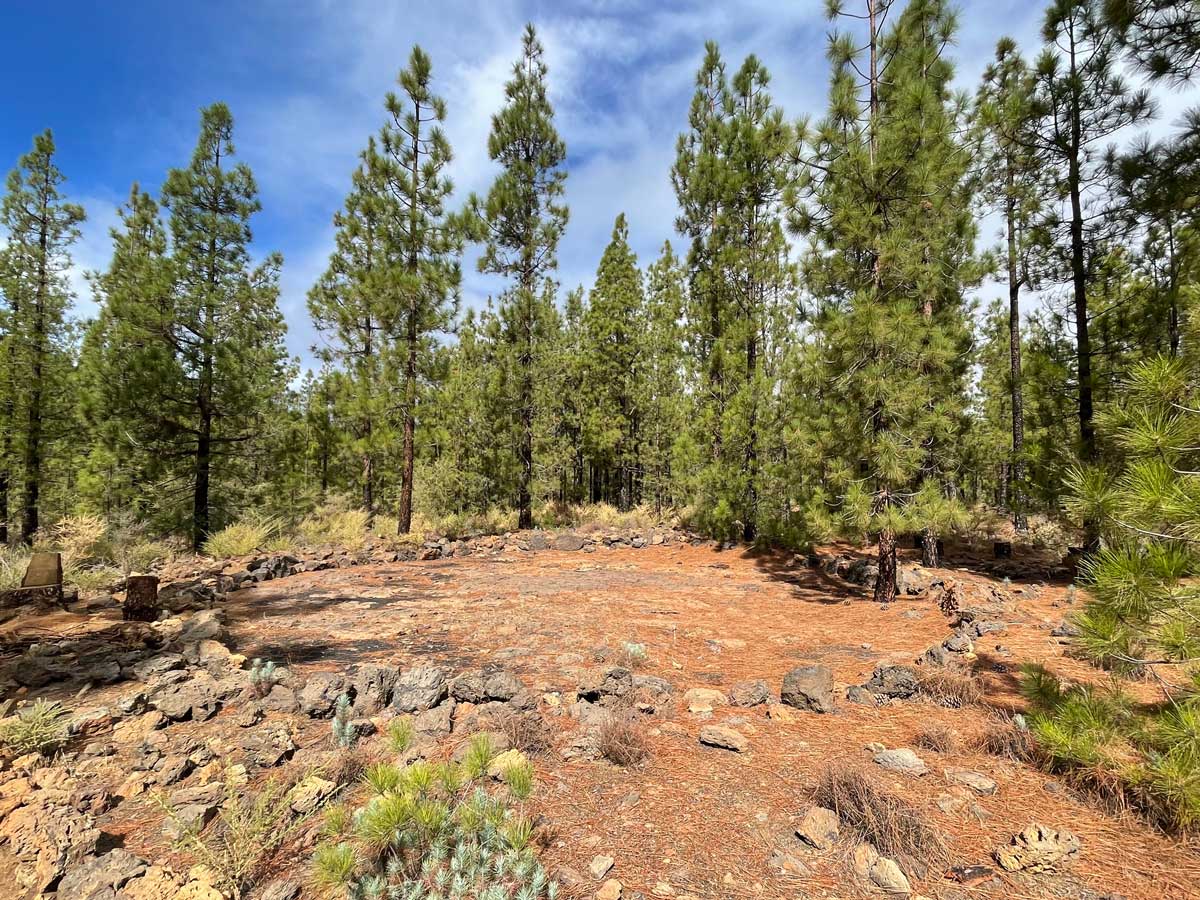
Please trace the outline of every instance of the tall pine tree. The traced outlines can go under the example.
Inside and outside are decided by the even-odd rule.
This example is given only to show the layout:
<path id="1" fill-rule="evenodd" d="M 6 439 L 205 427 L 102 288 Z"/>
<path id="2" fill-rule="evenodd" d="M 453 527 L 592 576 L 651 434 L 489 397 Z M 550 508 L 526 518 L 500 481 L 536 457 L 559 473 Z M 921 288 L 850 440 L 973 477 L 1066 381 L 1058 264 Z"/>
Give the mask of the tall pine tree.
<path id="1" fill-rule="evenodd" d="M 479 262 L 480 270 L 506 276 L 513 281 L 502 297 L 500 316 L 511 358 L 509 372 L 512 403 L 519 423 L 516 452 L 520 464 L 517 492 L 518 527 L 531 528 L 536 408 L 535 380 L 544 347 L 546 323 L 553 317 L 552 292 L 547 290 L 548 273 L 557 267 L 556 249 L 568 219 L 568 208 L 559 200 L 564 193 L 566 148 L 554 127 L 554 112 L 549 99 L 544 49 L 531 23 L 523 34 L 521 57 L 514 65 L 511 79 L 505 84 L 505 104 L 493 118 L 488 143 L 489 158 L 502 167 L 486 198 L 473 204 L 483 228 L 485 251 Z"/>

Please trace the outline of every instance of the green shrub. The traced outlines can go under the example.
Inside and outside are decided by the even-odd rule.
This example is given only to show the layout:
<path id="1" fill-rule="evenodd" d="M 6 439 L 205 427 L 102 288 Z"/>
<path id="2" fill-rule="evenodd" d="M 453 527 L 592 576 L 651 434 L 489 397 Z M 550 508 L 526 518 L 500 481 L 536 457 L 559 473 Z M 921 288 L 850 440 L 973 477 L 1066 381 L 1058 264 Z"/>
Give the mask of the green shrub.
<path id="1" fill-rule="evenodd" d="M 0 745 L 19 755 L 35 752 L 44 755 L 49 755 L 60 747 L 66 740 L 69 711 L 56 702 L 40 699 L 0 722 Z"/>
<path id="2" fill-rule="evenodd" d="M 189 856 L 194 863 L 202 865 L 216 876 L 216 886 L 227 896 L 239 900 L 265 875 L 266 864 L 282 844 L 308 816 L 298 816 L 291 809 L 289 787 L 277 780 L 270 780 L 257 792 L 242 791 L 231 773 L 226 773 L 225 795 L 216 821 L 204 830 L 189 827 L 180 819 L 178 813 L 163 796 L 157 795 L 152 798 L 180 828 L 181 835 L 175 842 L 177 848 Z"/>
<path id="3" fill-rule="evenodd" d="M 352 747 L 358 735 L 351 721 L 351 703 L 348 695 L 344 693 L 337 698 L 334 715 L 331 726 L 333 743 L 337 746 L 344 749 Z"/>
<path id="4" fill-rule="evenodd" d="M 364 545 L 368 536 L 369 515 L 366 511 L 359 509 L 339 509 L 335 507 L 324 507 L 315 511 L 299 523 L 297 532 L 302 541 L 310 546 L 315 545 L 328 544 L 349 549 L 358 549 Z"/>
<path id="5" fill-rule="evenodd" d="M 25 547 L 10 547 L 0 546 L 0 590 L 6 590 L 19 587 L 26 571 L 32 554 Z"/>
<path id="6" fill-rule="evenodd" d="M 265 698 L 271 691 L 280 678 L 282 674 L 273 661 L 254 658 L 248 677 L 252 691 L 257 698 Z"/>
<path id="7" fill-rule="evenodd" d="M 353 815 L 353 826 L 347 839 L 318 846 L 312 860 L 315 882 L 327 889 L 341 891 L 349 900 L 460 898 L 484 900 L 555 900 L 557 889 L 535 857 L 532 849 L 533 823 L 500 797 L 491 795 L 481 787 L 466 792 L 461 772 L 447 778 L 446 769 L 416 762 L 398 773 L 399 779 L 385 778 L 387 790 L 375 792 Z"/>
<path id="8" fill-rule="evenodd" d="M 387 742 L 392 752 L 402 754 L 408 750 L 412 743 L 415 733 L 414 726 L 411 717 L 403 716 L 392 720 L 387 727 Z"/>
<path id="9" fill-rule="evenodd" d="M 252 518 L 237 522 L 209 536 L 202 548 L 206 555 L 219 559 L 250 555 L 262 548 L 280 531 L 282 524 L 278 518 Z"/>
<path id="10" fill-rule="evenodd" d="M 496 754 L 489 734 L 480 732 L 471 738 L 463 763 L 464 770 L 469 778 L 476 779 L 483 777 L 487 772 L 490 765 Z"/>

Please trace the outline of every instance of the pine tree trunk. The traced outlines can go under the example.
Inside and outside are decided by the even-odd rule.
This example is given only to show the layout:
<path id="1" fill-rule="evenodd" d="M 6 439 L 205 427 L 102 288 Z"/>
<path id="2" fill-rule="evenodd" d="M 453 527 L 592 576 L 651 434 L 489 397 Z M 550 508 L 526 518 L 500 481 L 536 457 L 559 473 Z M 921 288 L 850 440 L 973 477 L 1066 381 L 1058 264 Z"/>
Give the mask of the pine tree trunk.
<path id="1" fill-rule="evenodd" d="M 940 558 L 937 533 L 931 528 L 926 526 L 922 534 L 922 566 L 933 568 L 940 566 Z M 895 573 L 895 565 L 893 561 L 893 581 Z"/>
<path id="2" fill-rule="evenodd" d="M 751 400 L 748 415 L 748 431 L 745 461 L 747 472 L 747 506 L 743 530 L 743 540 L 749 544 L 757 538 L 757 526 L 756 522 L 758 497 L 757 488 L 758 469 L 756 372 L 758 347 L 756 330 L 752 326 L 746 349 L 746 375 L 751 393 Z"/>
<path id="3" fill-rule="evenodd" d="M 31 344 L 31 363 L 29 389 L 24 480 L 24 505 L 22 521 L 22 542 L 31 546 L 39 526 L 39 504 L 41 469 L 42 407 L 46 323 L 45 319 L 48 289 L 47 256 L 47 243 L 48 211 L 44 201 L 42 207 L 42 222 L 39 234 L 39 255 L 36 290 L 34 298 Z"/>
<path id="4" fill-rule="evenodd" d="M 211 451 L 211 440 L 212 422 L 210 413 L 206 410 L 202 410 L 198 432 L 194 474 L 195 482 L 193 505 L 193 529 L 192 542 L 194 550 L 199 551 L 208 535 L 210 528 L 209 497 L 210 487 Z"/>
<path id="5" fill-rule="evenodd" d="M 534 324 L 533 320 L 534 310 L 533 284 L 527 284 L 522 289 L 525 308 L 522 318 L 521 357 L 519 361 L 521 372 L 519 398 L 521 433 L 519 439 L 518 457 L 520 468 L 518 490 L 518 530 L 532 529 L 532 503 L 531 490 L 533 474 L 533 382 L 532 371 L 533 357 L 532 348 Z"/>
<path id="6" fill-rule="evenodd" d="M 417 336 L 416 309 L 410 309 L 407 333 L 407 355 L 405 369 L 405 404 L 403 428 L 402 479 L 399 513 L 399 533 L 406 534 L 411 530 L 415 445 L 415 415 L 418 343 Z"/>
<path id="7" fill-rule="evenodd" d="M 896 550 L 896 536 L 890 528 L 885 528 L 880 531 L 878 542 L 878 575 L 874 592 L 874 601 L 881 603 L 889 603 L 895 600 L 896 592 L 896 575 L 897 571 Z"/>
<path id="8" fill-rule="evenodd" d="M 1024 491 L 1024 429 L 1019 297 L 1021 282 L 1019 273 L 1015 215 L 1015 201 L 1012 196 L 1013 188 L 1013 177 L 1011 169 L 1008 174 L 1009 195 L 1007 202 L 1007 237 L 1009 312 L 1010 383 L 1012 422 L 1012 456 L 1007 474 L 1012 511 L 1013 525 L 1018 532 L 1027 531 Z"/>

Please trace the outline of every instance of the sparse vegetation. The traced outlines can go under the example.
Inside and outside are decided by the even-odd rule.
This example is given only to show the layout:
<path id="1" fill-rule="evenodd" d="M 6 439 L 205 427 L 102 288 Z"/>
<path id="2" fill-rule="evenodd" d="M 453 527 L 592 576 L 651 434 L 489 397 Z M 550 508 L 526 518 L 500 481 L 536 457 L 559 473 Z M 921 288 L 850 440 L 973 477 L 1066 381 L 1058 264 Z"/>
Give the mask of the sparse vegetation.
<path id="1" fill-rule="evenodd" d="M 619 664 L 631 669 L 643 668 L 647 663 L 649 658 L 646 644 L 632 641 L 623 641 L 620 646 L 617 656 Z"/>
<path id="2" fill-rule="evenodd" d="M 388 745 L 390 750 L 396 754 L 404 754 L 412 744 L 415 732 L 412 720 L 409 716 L 401 716 L 389 721 L 386 731 Z"/>
<path id="3" fill-rule="evenodd" d="M 880 785 L 878 779 L 856 767 L 844 764 L 827 766 L 821 773 L 814 794 L 814 802 L 837 813 L 842 822 L 856 831 L 864 841 L 872 843 L 884 855 L 895 857 L 907 854 L 929 865 L 937 864 L 947 859 L 947 845 L 944 836 L 930 824 L 921 811 Z"/>
<path id="4" fill-rule="evenodd" d="M 273 661 L 256 658 L 252 663 L 248 678 L 252 691 L 257 698 L 265 698 L 279 680 L 282 674 Z"/>
<path id="5" fill-rule="evenodd" d="M 603 720 L 598 729 L 596 746 L 602 757 L 617 765 L 625 767 L 640 765 L 649 757 L 649 749 L 645 727 L 632 711 L 615 709 Z"/>
<path id="6" fill-rule="evenodd" d="M 1037 745 L 1023 716 L 1017 715 L 997 714 L 972 744 L 975 748 L 985 753 L 1017 762 L 1033 762 L 1037 760 Z"/>
<path id="7" fill-rule="evenodd" d="M 344 693 L 337 698 L 333 719 L 331 725 L 332 739 L 335 745 L 344 749 L 352 747 L 357 739 L 357 733 L 351 719 L 351 704 L 349 696 Z"/>
<path id="8" fill-rule="evenodd" d="M 162 795 L 153 795 L 153 799 L 169 818 L 174 820 L 180 833 L 175 846 L 214 874 L 217 887 L 234 900 L 240 900 L 260 879 L 266 865 L 283 843 L 308 816 L 297 816 L 290 807 L 288 786 L 280 780 L 270 780 L 256 791 L 246 789 L 227 771 L 224 797 L 216 822 L 201 830 L 181 820 L 178 813 Z"/>
<path id="9" fill-rule="evenodd" d="M 944 725 L 930 724 L 921 728 L 914 737 L 913 742 L 917 746 L 932 750 L 939 753 L 951 753 L 958 749 L 961 742 L 958 732 Z"/>
<path id="10" fill-rule="evenodd" d="M 202 550 L 206 555 L 216 558 L 229 558 L 250 555 L 264 548 L 281 530 L 282 522 L 275 518 L 247 518 L 224 528 L 209 536 L 204 542 Z"/>
<path id="11" fill-rule="evenodd" d="M 493 727 L 506 737 L 509 746 L 529 754 L 542 754 L 550 748 L 552 740 L 550 728 L 538 711 L 520 711 L 508 709 L 493 717 Z"/>
<path id="12" fill-rule="evenodd" d="M 0 721 L 0 746 L 17 755 L 32 753 L 48 755 L 59 749 L 66 740 L 69 711 L 59 703 L 38 698 L 31 704 L 17 710 L 16 714 Z"/>
<path id="13" fill-rule="evenodd" d="M 479 779 L 453 765 L 437 774 L 428 764 L 416 763 L 402 769 L 373 769 L 370 798 L 354 814 L 342 841 L 331 840 L 317 848 L 313 858 L 314 881 L 327 889 L 341 892 L 348 898 L 396 897 L 407 898 L 462 897 L 497 898 L 519 897 L 523 900 L 555 900 L 557 889 L 535 857 L 532 849 L 533 823 L 510 806 L 508 801 L 471 784 Z M 532 768 L 513 766 L 505 776 L 508 796 L 523 801 L 533 790 Z"/>
<path id="14" fill-rule="evenodd" d="M 977 703 L 982 696 L 982 689 L 977 679 L 969 674 L 944 668 L 924 666 L 917 669 L 918 690 L 920 694 L 941 705 L 952 708 L 960 708 Z"/>

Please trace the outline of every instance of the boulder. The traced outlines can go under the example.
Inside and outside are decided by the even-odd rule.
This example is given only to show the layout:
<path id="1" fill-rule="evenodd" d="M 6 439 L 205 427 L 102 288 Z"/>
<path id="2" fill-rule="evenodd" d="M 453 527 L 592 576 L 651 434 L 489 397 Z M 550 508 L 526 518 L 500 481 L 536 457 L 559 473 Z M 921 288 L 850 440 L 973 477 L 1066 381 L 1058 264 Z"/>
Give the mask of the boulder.
<path id="1" fill-rule="evenodd" d="M 287 799 L 290 810 L 298 815 L 306 815 L 312 813 L 324 803 L 337 790 L 338 785 L 334 782 L 323 779 L 315 775 L 309 775 L 296 784 L 288 794 Z"/>
<path id="2" fill-rule="evenodd" d="M 888 770 L 915 776 L 922 776 L 928 773 L 928 768 L 925 762 L 910 749 L 906 748 L 899 748 L 890 750 L 883 750 L 876 753 L 873 758 L 875 763 Z"/>
<path id="3" fill-rule="evenodd" d="M 833 692 L 833 675 L 828 667 L 820 665 L 805 665 L 794 668 L 786 674 L 783 680 L 780 696 L 783 703 L 801 709 L 821 713 L 831 712 L 834 707 Z"/>
<path id="4" fill-rule="evenodd" d="M 705 745 L 737 752 L 741 752 L 748 749 L 749 743 L 745 736 L 731 728 L 717 725 L 707 725 L 701 728 L 699 735 L 699 742 Z"/>
<path id="5" fill-rule="evenodd" d="M 900 895 L 908 895 L 911 891 L 910 883 L 895 860 L 880 856 L 871 867 L 869 873 L 870 881 L 886 893 Z"/>
<path id="6" fill-rule="evenodd" d="M 819 850 L 827 850 L 833 847 L 838 839 L 840 832 L 840 824 L 838 815 L 833 811 L 823 807 L 812 807 L 807 812 L 796 829 L 796 835 L 806 844 Z"/>
<path id="7" fill-rule="evenodd" d="M 423 665 L 402 672 L 397 680 L 394 692 L 393 706 L 396 711 L 404 713 L 422 712 L 436 706 L 448 696 L 448 680 L 446 672 L 441 668 L 430 665 Z"/>
<path id="8" fill-rule="evenodd" d="M 633 674 L 628 668 L 616 666 L 602 670 L 590 670 L 580 677 L 578 693 L 581 698 L 593 702 L 610 698 L 623 697 L 633 689 Z"/>
<path id="9" fill-rule="evenodd" d="M 906 699 L 911 697 L 920 689 L 916 670 L 910 666 L 896 665 L 883 665 L 875 668 L 871 677 L 864 686 L 872 694 L 893 699 Z"/>
<path id="10" fill-rule="evenodd" d="M 573 533 L 565 533 L 556 538 L 553 545 L 555 550 L 572 552 L 581 550 L 584 546 L 585 542 L 585 538 Z"/>
<path id="11" fill-rule="evenodd" d="M 399 675 L 397 667 L 377 664 L 358 664 L 349 670 L 349 686 L 353 695 L 355 712 L 360 715 L 373 715 L 384 709 L 391 703 L 395 686 Z"/>
<path id="12" fill-rule="evenodd" d="M 978 772 L 959 768 L 948 767 L 944 771 L 947 780 L 965 786 L 977 794 L 984 796 L 996 794 L 997 784 L 993 779 Z"/>
<path id="13" fill-rule="evenodd" d="M 118 892 L 129 882 L 145 873 L 149 867 L 148 862 L 118 847 L 101 856 L 91 857 L 66 872 L 58 886 L 58 896 L 75 900 L 113 900 Z"/>
<path id="14" fill-rule="evenodd" d="M 739 682 L 733 685 L 729 693 L 729 698 L 731 705 L 739 707 L 752 707 L 768 703 L 773 699 L 767 681 L 761 680 L 749 680 Z"/>
<path id="15" fill-rule="evenodd" d="M 343 694 L 350 694 L 350 683 L 343 674 L 336 672 L 320 672 L 310 675 L 296 696 L 300 711 L 313 718 L 326 718 L 332 716 L 339 697 Z"/>
<path id="16" fill-rule="evenodd" d="M 1013 836 L 1008 844 L 997 849 L 994 854 L 997 861 L 1006 871 L 1025 871 L 1035 873 L 1049 870 L 1073 859 L 1078 855 L 1081 845 L 1079 838 L 1067 830 L 1056 830 L 1037 823 L 1032 823 Z"/>

